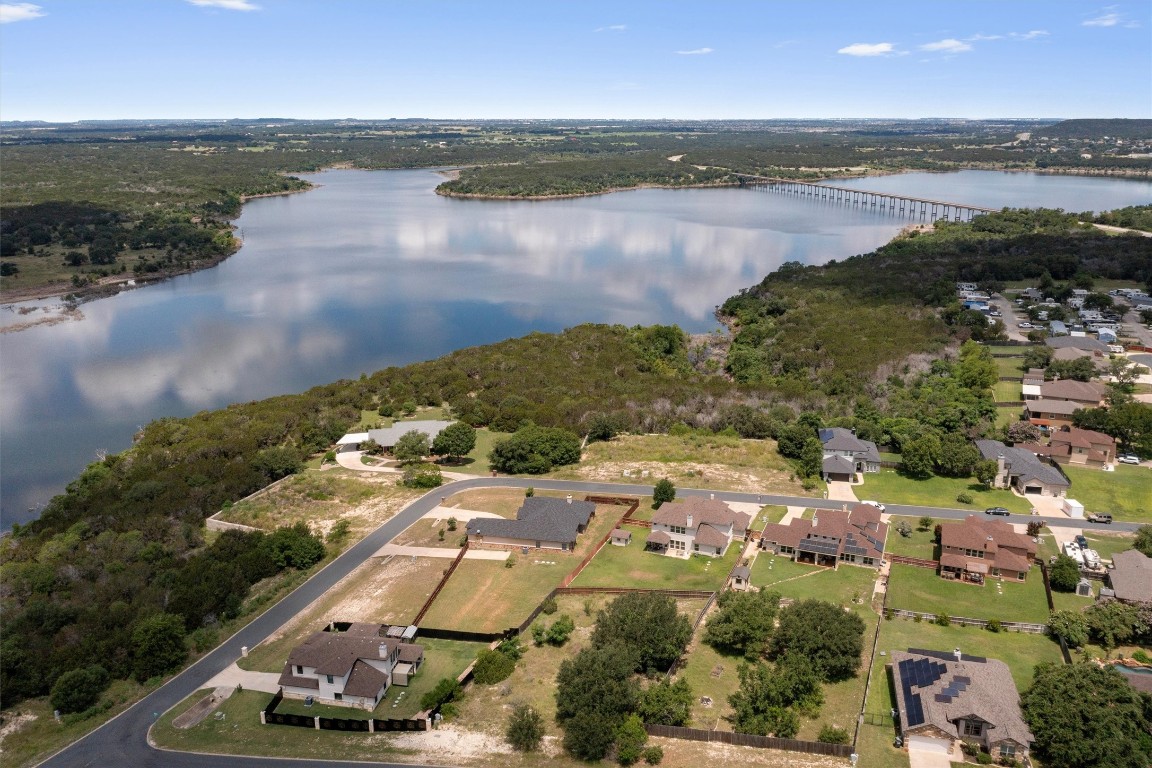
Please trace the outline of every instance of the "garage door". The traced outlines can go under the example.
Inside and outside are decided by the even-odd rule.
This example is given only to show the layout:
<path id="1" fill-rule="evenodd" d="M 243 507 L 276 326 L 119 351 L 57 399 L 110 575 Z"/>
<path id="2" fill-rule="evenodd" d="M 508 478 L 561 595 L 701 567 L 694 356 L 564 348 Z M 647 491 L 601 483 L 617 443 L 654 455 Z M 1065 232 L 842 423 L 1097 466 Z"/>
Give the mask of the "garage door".
<path id="1" fill-rule="evenodd" d="M 939 754 L 950 754 L 951 745 L 950 741 L 918 735 L 912 735 L 908 737 L 906 744 L 909 750 L 914 751 L 929 752 Z"/>
<path id="2" fill-rule="evenodd" d="M 1038 486 L 1027 486 L 1023 489 L 1025 494 L 1033 494 L 1038 495 L 1042 494 L 1042 488 Z"/>

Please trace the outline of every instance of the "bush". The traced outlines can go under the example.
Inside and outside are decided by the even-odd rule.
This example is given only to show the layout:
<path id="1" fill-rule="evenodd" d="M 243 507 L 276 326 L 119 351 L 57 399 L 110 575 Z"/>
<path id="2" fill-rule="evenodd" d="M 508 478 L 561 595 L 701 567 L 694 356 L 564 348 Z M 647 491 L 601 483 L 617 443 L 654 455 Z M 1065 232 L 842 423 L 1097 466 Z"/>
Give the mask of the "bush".
<path id="1" fill-rule="evenodd" d="M 1002 622 L 998 619 L 991 619 L 986 626 L 987 630 L 994 633 L 999 633 L 1003 630 Z"/>
<path id="2" fill-rule="evenodd" d="M 534 488 L 530 486 L 525 489 L 525 497 L 529 498 L 534 497 Z"/>
<path id="3" fill-rule="evenodd" d="M 191 643 L 193 648 L 196 653 L 203 653 L 215 647 L 219 641 L 217 631 L 208 627 L 200 627 L 193 632 L 190 636 Z"/>
<path id="4" fill-rule="evenodd" d="M 617 761 L 620 765 L 627 766 L 633 765 L 642 757 L 648 736 L 643 724 L 637 714 L 633 714 L 617 729 L 616 736 Z"/>
<path id="5" fill-rule="evenodd" d="M 445 704 L 460 700 L 463 695 L 462 687 L 455 678 L 442 678 L 433 689 L 424 694 L 421 700 L 421 709 L 430 710 Z"/>
<path id="6" fill-rule="evenodd" d="M 492 685 L 508 678 L 515 669 L 515 661 L 497 650 L 484 649 L 479 652 L 473 672 L 476 683 L 482 685 Z"/>
<path id="7" fill-rule="evenodd" d="M 414 464 L 407 466 L 404 470 L 401 482 L 405 487 L 421 489 L 426 489 L 438 487 L 443 483 L 443 479 L 440 468 L 433 464 Z"/>
<path id="8" fill-rule="evenodd" d="M 946 613 L 941 612 L 936 614 L 934 620 L 934 624 L 944 627 L 950 626 L 951 622 L 950 618 Z"/>
<path id="9" fill-rule="evenodd" d="M 978 752 L 975 757 L 977 763 L 981 765 L 988 765 L 992 764 L 993 760 L 991 755 L 985 752 Z"/>
<path id="10" fill-rule="evenodd" d="M 537 646 L 541 646 L 545 643 L 547 636 L 547 628 L 544 623 L 540 622 L 541 623 L 536 623 L 531 626 L 531 632 L 534 644 Z"/>
<path id="11" fill-rule="evenodd" d="M 566 643 L 575 627 L 574 621 L 566 614 L 560 616 L 547 631 L 546 640 L 549 644 L 557 647 L 562 646 Z"/>
<path id="12" fill-rule="evenodd" d="M 967 492 L 961 492 L 956 496 L 956 501 L 963 504 L 972 504 L 974 500 L 971 494 Z"/>
<path id="13" fill-rule="evenodd" d="M 834 744 L 848 744 L 850 740 L 850 735 L 846 729 L 830 725 L 823 725 L 816 740 L 820 742 Z"/>
<path id="14" fill-rule="evenodd" d="M 94 706 L 109 683 L 109 674 L 103 667 L 93 665 L 86 668 L 72 670 L 61 675 L 51 689 L 50 700 L 54 708 L 62 713 L 82 712 Z"/>
<path id="15" fill-rule="evenodd" d="M 514 709 L 509 721 L 506 733 L 506 739 L 511 746 L 518 751 L 527 752 L 537 750 L 544 735 L 544 725 L 543 718 L 535 708 L 526 704 L 519 704 Z"/>
<path id="16" fill-rule="evenodd" d="M 659 746 L 654 745 L 646 748 L 643 753 L 643 760 L 649 765 L 659 765 L 662 761 L 664 754 L 662 748 Z"/>
<path id="17" fill-rule="evenodd" d="M 1049 571 L 1049 579 L 1051 588 L 1056 591 L 1068 593 L 1074 591 L 1080 578 L 1079 566 L 1074 558 L 1061 553 Z"/>
<path id="18" fill-rule="evenodd" d="M 1142 664 L 1152 664 L 1152 656 L 1150 656 L 1142 650 L 1137 650 L 1132 653 L 1132 658 L 1136 661 Z"/>
<path id="19" fill-rule="evenodd" d="M 450 517 L 447 521 L 447 530 L 450 532 L 454 532 L 457 530 L 458 522 L 455 517 Z"/>
<path id="20" fill-rule="evenodd" d="M 489 454 L 490 465 L 495 470 L 512 474 L 544 474 L 554 467 L 577 463 L 580 459 L 581 441 L 577 435 L 565 429 L 536 426 L 532 425 L 520 429 L 508 438 L 497 442 Z"/>
<path id="21" fill-rule="evenodd" d="M 541 612 L 548 615 L 552 615 L 558 610 L 558 606 L 554 596 L 550 596 L 542 603 Z"/>

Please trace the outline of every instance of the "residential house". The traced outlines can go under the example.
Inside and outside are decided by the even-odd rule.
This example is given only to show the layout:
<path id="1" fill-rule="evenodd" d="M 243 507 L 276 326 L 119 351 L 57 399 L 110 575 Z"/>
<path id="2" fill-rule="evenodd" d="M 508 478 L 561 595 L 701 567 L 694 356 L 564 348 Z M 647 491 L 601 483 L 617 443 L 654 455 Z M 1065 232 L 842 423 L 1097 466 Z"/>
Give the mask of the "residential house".
<path id="1" fill-rule="evenodd" d="M 819 437 L 823 445 L 823 459 L 822 470 L 825 481 L 855 481 L 857 473 L 872 473 L 880 471 L 880 455 L 875 442 L 860 439 L 855 436 L 854 431 L 842 428 L 819 429 Z"/>
<path id="2" fill-rule="evenodd" d="M 337 441 L 337 451 L 352 451 L 359 450 L 359 445 L 371 439 L 387 450 L 393 448 L 400 437 L 408 432 L 413 431 L 421 432 L 427 436 L 430 442 L 445 428 L 454 423 L 453 421 L 433 420 L 417 420 L 419 421 L 395 422 L 392 427 L 377 429 L 371 429 L 366 432 L 352 433 L 346 434 Z"/>
<path id="3" fill-rule="evenodd" d="M 945 524 L 941 526 L 941 543 L 940 576 L 947 578 L 982 583 L 987 576 L 1024 581 L 1037 550 L 1037 545 L 1031 537 L 1016 533 L 1011 524 L 971 515 L 959 524 Z"/>
<path id="4" fill-rule="evenodd" d="M 997 473 L 993 483 L 993 487 L 1004 488 L 1014 487 L 1019 493 L 1049 496 L 1064 496 L 1070 486 L 1069 481 L 1054 466 L 1042 462 L 1033 452 L 1021 447 L 1010 447 L 999 441 L 991 440 L 976 440 L 976 445 L 983 459 L 997 461 Z"/>
<path id="5" fill-rule="evenodd" d="M 900 727 L 905 746 L 916 751 L 953 756 L 958 763 L 964 761 L 958 742 L 966 742 L 987 751 L 997 761 L 1003 759 L 1024 761 L 1034 738 L 1021 714 L 1019 696 L 1009 667 L 1001 660 L 965 655 L 958 648 L 952 653 L 911 648 L 907 652 L 893 651 L 888 666 L 893 680 Z"/>
<path id="6" fill-rule="evenodd" d="M 611 544 L 615 546 L 626 546 L 631 543 L 632 535 L 631 531 L 619 528 L 618 527 L 611 532 L 610 539 Z"/>
<path id="7" fill-rule="evenodd" d="M 797 562 L 836 567 L 840 562 L 878 568 L 883 558 L 884 544 L 888 526 L 881 519 L 881 513 L 874 505 L 858 504 L 851 509 L 832 510 L 818 509 L 811 520 L 793 519 L 788 525 L 768 524 L 761 535 L 760 547 Z"/>
<path id="8" fill-rule="evenodd" d="M 695 553 L 713 556 L 723 556 L 731 542 L 744 540 L 751 521 L 750 515 L 732 510 L 727 503 L 710 497 L 689 496 L 682 501 L 664 504 L 653 514 L 651 531 L 646 540 L 646 548 L 664 554 L 685 557 Z"/>
<path id="9" fill-rule="evenodd" d="M 1040 398 L 1041 394 L 1041 387 L 1044 383 L 1045 379 L 1045 373 L 1043 369 L 1030 369 L 1023 375 L 1022 386 L 1022 398 L 1025 400 L 1035 400 Z"/>
<path id="10" fill-rule="evenodd" d="M 1073 347 L 1054 349 L 1052 357 L 1053 361 L 1060 361 L 1065 362 L 1075 360 L 1081 358 L 1089 358 L 1096 369 L 1102 371 L 1108 368 L 1110 360 L 1102 354 L 1090 351 L 1078 349 Z"/>
<path id="11" fill-rule="evenodd" d="M 422 646 L 386 636 L 383 625 L 354 623 L 344 632 L 317 631 L 302 644 L 291 651 L 278 682 L 285 696 L 291 698 L 304 698 L 310 696 L 330 704 L 374 709 L 392 685 L 406 686 L 423 664 L 424 655 Z"/>
<path id="12" fill-rule="evenodd" d="M 514 520 L 495 518 L 474 518 L 468 521 L 466 529 L 470 544 L 571 551 L 575 548 L 578 534 L 584 532 L 595 511 L 595 504 L 585 501 L 574 501 L 569 494 L 566 499 L 553 497 L 533 496 L 525 499 Z"/>
<path id="13" fill-rule="evenodd" d="M 1061 464 L 1071 464 L 1084 466 L 1103 467 L 1112 463 L 1115 456 L 1115 440 L 1111 436 L 1094 431 L 1069 427 L 1051 433 L 1049 445 L 1036 451 L 1041 456 L 1045 456 Z"/>
<path id="14" fill-rule="evenodd" d="M 1105 399 L 1109 389 L 1105 386 L 1095 382 L 1085 382 L 1069 379 L 1065 379 L 1042 383 L 1040 400 L 1074 402 L 1085 408 L 1099 407 L 1105 404 Z"/>
<path id="15" fill-rule="evenodd" d="M 1128 603 L 1152 603 L 1152 559 L 1135 548 L 1114 554 L 1112 558 L 1113 567 L 1108 573 L 1109 583 L 1116 599 Z"/>
<path id="16" fill-rule="evenodd" d="M 1026 401 L 1023 410 L 1023 418 L 1045 431 L 1058 430 L 1072 425 L 1072 416 L 1075 411 L 1090 407 L 1074 401 L 1064 400 L 1049 400 L 1041 398 L 1036 400 Z"/>
<path id="17" fill-rule="evenodd" d="M 1045 344 L 1054 350 L 1072 348 L 1094 353 L 1098 353 L 1106 357 L 1108 353 L 1107 345 L 1095 339 L 1084 336 L 1074 336 L 1070 335 L 1061 337 L 1051 337 L 1045 340 Z"/>

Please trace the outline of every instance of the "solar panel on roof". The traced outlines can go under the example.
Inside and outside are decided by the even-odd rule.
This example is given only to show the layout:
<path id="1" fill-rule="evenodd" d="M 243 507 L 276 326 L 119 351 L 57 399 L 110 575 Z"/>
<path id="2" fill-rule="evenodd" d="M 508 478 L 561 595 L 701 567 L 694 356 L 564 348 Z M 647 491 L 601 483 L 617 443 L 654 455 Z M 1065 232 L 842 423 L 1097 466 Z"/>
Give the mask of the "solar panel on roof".
<path id="1" fill-rule="evenodd" d="M 968 684 L 958 679 L 953 680 L 952 687 L 959 691 L 965 691 Z"/>
<path id="2" fill-rule="evenodd" d="M 799 543 L 798 548 L 801 552 L 815 553 L 829 555 L 836 555 L 838 548 L 837 544 L 833 542 L 828 542 L 811 539 L 805 539 Z"/>
<path id="3" fill-rule="evenodd" d="M 943 703 L 951 703 L 952 699 L 952 695 L 942 694 L 936 694 L 934 698 L 935 701 Z"/>
<path id="4" fill-rule="evenodd" d="M 971 683 L 971 678 L 967 676 L 957 676 L 953 679 L 957 682 L 962 683 L 966 685 Z"/>

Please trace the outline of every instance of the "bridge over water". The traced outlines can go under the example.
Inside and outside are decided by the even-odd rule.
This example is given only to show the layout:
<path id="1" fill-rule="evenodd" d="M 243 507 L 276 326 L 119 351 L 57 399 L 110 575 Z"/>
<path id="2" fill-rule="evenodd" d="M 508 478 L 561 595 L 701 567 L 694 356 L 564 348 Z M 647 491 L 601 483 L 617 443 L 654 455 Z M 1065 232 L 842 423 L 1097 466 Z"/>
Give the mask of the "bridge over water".
<path id="1" fill-rule="evenodd" d="M 827 185 L 804 181 L 779 179 L 747 174 L 736 174 L 741 185 L 764 191 L 771 191 L 850 205 L 880 212 L 935 221 L 942 219 L 958 221 L 969 221 L 976 215 L 995 212 L 997 210 L 965 204 Z"/>

